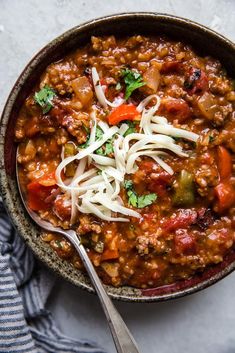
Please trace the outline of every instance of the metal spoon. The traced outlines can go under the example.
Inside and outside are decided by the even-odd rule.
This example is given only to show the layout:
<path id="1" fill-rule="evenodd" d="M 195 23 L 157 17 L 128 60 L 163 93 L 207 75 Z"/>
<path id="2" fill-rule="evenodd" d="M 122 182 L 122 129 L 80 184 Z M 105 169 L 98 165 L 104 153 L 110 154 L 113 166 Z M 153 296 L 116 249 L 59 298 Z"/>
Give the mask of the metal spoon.
<path id="1" fill-rule="evenodd" d="M 82 245 L 78 235 L 74 230 L 65 230 L 59 227 L 55 227 L 49 222 L 43 220 L 34 212 L 30 210 L 24 198 L 19 179 L 18 166 L 16 162 L 17 181 L 20 194 L 23 203 L 28 213 L 35 223 L 46 231 L 59 233 L 65 237 L 73 244 L 79 255 L 86 269 L 95 290 L 99 298 L 111 331 L 112 336 L 115 344 L 116 349 L 118 353 L 140 353 L 137 347 L 137 345 L 129 330 L 107 294 L 105 289 L 92 264 L 83 245 Z"/>

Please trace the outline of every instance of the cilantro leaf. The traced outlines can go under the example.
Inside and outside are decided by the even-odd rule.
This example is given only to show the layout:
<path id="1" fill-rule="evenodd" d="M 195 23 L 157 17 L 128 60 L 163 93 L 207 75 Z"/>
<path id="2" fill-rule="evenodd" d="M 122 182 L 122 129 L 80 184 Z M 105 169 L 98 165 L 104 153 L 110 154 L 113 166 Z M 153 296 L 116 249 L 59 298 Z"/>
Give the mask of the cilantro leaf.
<path id="1" fill-rule="evenodd" d="M 141 208 L 143 208 L 151 204 L 156 201 L 157 197 L 157 196 L 155 193 L 147 194 L 139 196 L 133 189 L 133 183 L 131 180 L 127 180 L 124 182 L 124 186 L 127 191 L 128 201 L 128 203 L 134 207 Z"/>
<path id="2" fill-rule="evenodd" d="M 112 154 L 114 150 L 113 149 L 113 138 L 108 140 L 107 141 L 107 142 L 95 151 L 96 154 L 101 155 L 107 155 Z M 96 140 L 101 140 L 103 136 L 104 133 L 102 129 L 98 126 L 96 130 Z"/>
<path id="3" fill-rule="evenodd" d="M 95 139 L 97 140 L 101 140 L 103 136 L 104 133 L 102 129 L 98 126 L 97 126 L 96 130 L 96 134 Z"/>
<path id="4" fill-rule="evenodd" d="M 127 194 L 129 198 L 128 203 L 129 201 L 129 204 L 135 207 L 138 207 L 138 197 L 136 193 L 134 191 L 130 190 L 127 193 Z"/>
<path id="5" fill-rule="evenodd" d="M 89 143 L 88 144 L 89 140 L 89 137 L 88 137 L 86 142 L 80 145 L 79 144 L 79 148 L 80 148 L 84 149 L 88 147 Z"/>
<path id="6" fill-rule="evenodd" d="M 133 187 L 133 182 L 130 180 L 125 180 L 124 182 L 124 186 L 128 191 L 128 189 L 132 189 Z"/>
<path id="7" fill-rule="evenodd" d="M 131 96 L 132 92 L 138 88 L 139 88 L 146 84 L 143 81 L 141 74 L 139 73 L 126 68 L 121 73 L 121 74 L 124 79 L 125 85 L 126 83 L 125 98 L 126 100 Z"/>
<path id="8" fill-rule="evenodd" d="M 83 127 L 87 134 L 86 138 L 87 137 L 86 143 L 85 141 L 84 143 L 79 145 L 79 148 L 85 149 L 86 148 L 89 146 L 90 130 L 84 123 L 83 126 Z"/>
<path id="9" fill-rule="evenodd" d="M 105 144 L 96 150 L 95 153 L 99 155 L 103 155 L 105 156 L 113 153 L 114 152 L 113 145 L 113 140 L 108 140 Z"/>
<path id="10" fill-rule="evenodd" d="M 105 155 L 108 155 L 113 153 L 114 152 L 113 143 L 112 145 L 112 140 L 108 140 L 106 144 L 105 145 Z"/>
<path id="11" fill-rule="evenodd" d="M 135 126 L 134 122 L 130 121 L 125 121 L 125 122 L 129 127 L 125 133 L 124 132 L 124 137 L 126 137 L 128 135 L 132 133 L 135 133 L 136 132 L 135 127 Z"/>
<path id="12" fill-rule="evenodd" d="M 104 151 L 102 147 L 102 146 L 96 150 L 95 153 L 99 155 L 104 155 Z"/>
<path id="13" fill-rule="evenodd" d="M 95 139 L 96 140 L 98 141 L 102 139 L 104 133 L 102 129 L 98 126 L 97 125 Z M 95 153 L 99 155 L 104 155 L 104 153 L 103 146 L 102 146 L 96 150 Z"/>
<path id="14" fill-rule="evenodd" d="M 154 193 L 150 193 L 150 194 L 143 195 L 138 197 L 138 208 L 143 208 L 147 206 L 152 204 L 152 203 L 156 201 L 157 197 L 158 196 Z"/>
<path id="15" fill-rule="evenodd" d="M 43 114 L 44 114 L 48 113 L 53 106 L 52 100 L 56 95 L 55 91 L 51 88 L 48 86 L 43 87 L 40 91 L 35 93 L 34 98 L 36 103 L 42 107 Z"/>

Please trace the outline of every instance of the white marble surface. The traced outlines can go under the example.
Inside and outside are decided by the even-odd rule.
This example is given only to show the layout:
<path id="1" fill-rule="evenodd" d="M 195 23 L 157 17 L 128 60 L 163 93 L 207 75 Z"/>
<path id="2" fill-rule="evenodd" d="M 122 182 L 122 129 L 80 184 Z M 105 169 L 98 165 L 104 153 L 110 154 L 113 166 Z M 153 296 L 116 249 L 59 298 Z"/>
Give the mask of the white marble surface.
<path id="1" fill-rule="evenodd" d="M 18 75 L 32 56 L 50 40 L 73 26 L 93 18 L 114 13 L 132 11 L 149 11 L 170 13 L 189 18 L 207 25 L 223 34 L 229 38 L 235 41 L 235 0 L 229 0 L 126 0 L 47 0 L 0 0 L 0 111 L 3 106 L 10 89 Z M 138 341 L 142 353 L 231 353 L 235 352 L 235 272 L 228 277 L 212 287 L 194 295 L 171 302 L 155 304 L 139 304 L 117 303 L 118 308 Z M 56 286 L 50 298 L 48 305 L 59 323 L 62 330 L 70 336 L 82 338 L 89 337 L 104 347 L 110 353 L 115 352 L 109 332 L 96 297 L 80 290 L 58 278 Z"/>

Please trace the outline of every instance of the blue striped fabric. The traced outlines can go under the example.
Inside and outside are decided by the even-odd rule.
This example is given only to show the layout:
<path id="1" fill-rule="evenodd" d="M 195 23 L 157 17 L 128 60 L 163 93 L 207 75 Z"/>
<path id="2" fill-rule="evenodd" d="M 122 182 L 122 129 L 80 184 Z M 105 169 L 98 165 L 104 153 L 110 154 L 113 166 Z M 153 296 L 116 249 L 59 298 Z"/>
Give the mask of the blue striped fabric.
<path id="1" fill-rule="evenodd" d="M 45 303 L 52 287 L 54 278 L 52 274 L 48 274 L 46 270 L 37 266 L 30 250 L 16 233 L 11 225 L 1 202 L 0 203 L 0 353 L 91 353 L 105 353 L 103 349 L 98 348 L 93 342 L 82 340 L 73 340 L 63 335 L 56 326 L 52 319 L 51 314 L 45 308 Z"/>

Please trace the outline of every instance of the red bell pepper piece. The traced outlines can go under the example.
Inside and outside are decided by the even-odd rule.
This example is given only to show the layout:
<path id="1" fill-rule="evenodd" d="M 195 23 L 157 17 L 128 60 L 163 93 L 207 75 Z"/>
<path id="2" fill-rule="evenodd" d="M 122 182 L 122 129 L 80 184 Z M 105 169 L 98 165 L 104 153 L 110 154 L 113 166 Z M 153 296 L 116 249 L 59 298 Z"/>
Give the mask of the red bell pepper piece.
<path id="1" fill-rule="evenodd" d="M 122 121 L 127 120 L 140 120 L 140 114 L 137 110 L 135 106 L 131 104 L 123 104 L 118 107 L 112 110 L 112 111 L 108 117 L 108 121 L 110 125 L 116 125 Z"/>
<path id="2" fill-rule="evenodd" d="M 33 181 L 27 185 L 28 195 L 28 204 L 30 208 L 31 209 L 35 211 L 48 209 L 50 206 L 51 202 L 46 202 L 45 200 L 50 196 L 53 189 L 55 189 L 56 182 L 55 177 L 55 173 L 53 172 L 54 173 L 47 174 L 40 178 L 34 181 Z"/>
<path id="3" fill-rule="evenodd" d="M 229 152 L 226 148 L 222 146 L 218 146 L 218 168 L 220 176 L 221 181 L 222 181 L 232 176 L 232 158 Z"/>
<path id="4" fill-rule="evenodd" d="M 235 202 L 235 191 L 229 180 L 222 182 L 215 187 L 215 194 L 217 198 L 217 202 L 218 212 L 221 213 L 222 213 L 232 206 Z"/>

